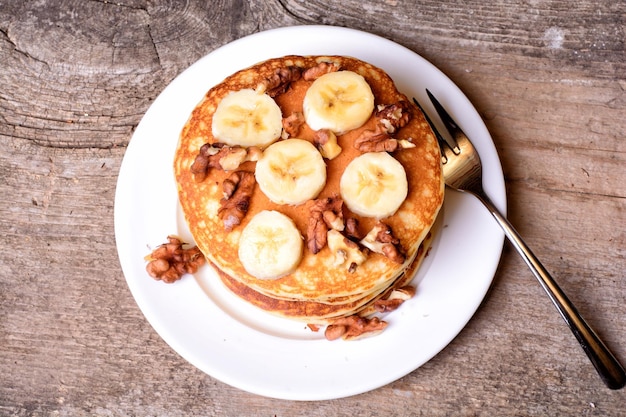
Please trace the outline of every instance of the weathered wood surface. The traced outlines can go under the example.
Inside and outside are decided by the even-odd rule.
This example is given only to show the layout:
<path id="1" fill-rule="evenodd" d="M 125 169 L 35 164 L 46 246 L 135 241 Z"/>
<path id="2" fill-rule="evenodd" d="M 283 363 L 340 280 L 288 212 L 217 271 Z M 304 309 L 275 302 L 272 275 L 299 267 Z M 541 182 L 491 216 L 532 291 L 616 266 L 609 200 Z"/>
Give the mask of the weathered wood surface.
<path id="1" fill-rule="evenodd" d="M 232 2 L 115 0 L 105 1 L 0 1 L 0 232 L 6 250 L 0 254 L 0 415 L 14 416 L 343 415 L 349 416 L 400 415 L 625 415 L 626 390 L 610 391 L 602 384 L 571 334 L 519 257 L 507 244 L 491 291 L 472 321 L 446 349 L 415 372 L 383 388 L 350 398 L 321 402 L 288 402 L 259 397 L 222 384 L 186 363 L 158 337 L 143 317 L 128 290 L 118 262 L 113 230 L 114 191 L 125 148 L 147 107 L 176 75 L 211 50 L 245 35 L 275 27 L 318 23 L 356 28 L 387 37 L 419 53 L 446 72 L 467 94 L 484 118 L 500 154 L 507 182 L 510 218 L 589 321 L 622 361 L 626 359 L 626 3 L 622 1 L 419 1 L 236 1 Z"/>

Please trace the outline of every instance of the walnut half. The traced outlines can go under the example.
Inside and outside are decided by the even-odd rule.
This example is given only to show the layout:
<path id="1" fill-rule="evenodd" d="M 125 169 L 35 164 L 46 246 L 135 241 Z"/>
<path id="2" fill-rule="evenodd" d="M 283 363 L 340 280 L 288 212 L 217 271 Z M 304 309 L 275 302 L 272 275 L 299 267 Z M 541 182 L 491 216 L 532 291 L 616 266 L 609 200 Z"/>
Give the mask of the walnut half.
<path id="1" fill-rule="evenodd" d="M 394 152 L 399 149 L 406 149 L 415 147 L 415 144 L 410 140 L 393 138 L 391 135 L 404 126 L 410 121 L 411 115 L 409 111 L 409 104 L 405 101 L 400 101 L 396 103 L 385 105 L 379 105 L 374 115 L 377 121 L 375 128 L 372 130 L 365 130 L 355 140 L 354 147 L 362 152 Z"/>
<path id="2" fill-rule="evenodd" d="M 298 134 L 302 125 L 306 122 L 302 112 L 295 112 L 288 116 L 282 119 L 283 131 L 282 139 L 286 139 L 290 137 L 296 137 Z"/>
<path id="3" fill-rule="evenodd" d="M 202 182 L 206 177 L 210 169 L 217 169 L 225 171 L 231 171 L 237 169 L 243 162 L 250 161 L 257 161 L 263 153 L 259 148 L 255 147 L 244 148 L 240 146 L 230 146 L 220 143 L 211 144 L 206 142 L 200 149 L 190 169 L 196 182 Z"/>
<path id="4" fill-rule="evenodd" d="M 183 248 L 183 242 L 178 238 L 174 236 L 167 236 L 168 243 L 162 244 L 149 255 L 144 258 L 149 262 L 146 266 L 146 270 L 150 276 L 157 280 L 161 280 L 166 283 L 172 283 L 180 279 L 184 274 L 197 272 L 198 268 L 206 263 L 203 253 L 197 247 Z"/>
<path id="5" fill-rule="evenodd" d="M 379 105 L 375 113 L 375 117 L 377 117 L 379 123 L 385 127 L 388 133 L 393 133 L 398 129 L 404 127 L 410 120 L 411 115 L 409 111 L 409 103 L 405 101 L 400 101 L 396 103 L 385 105 Z"/>
<path id="6" fill-rule="evenodd" d="M 336 230 L 329 230 L 327 233 L 327 241 L 329 249 L 334 255 L 334 266 L 338 267 L 343 266 L 351 273 L 355 271 L 357 267 L 367 260 L 367 249 L 361 249 L 357 243 L 349 239 Z"/>
<path id="7" fill-rule="evenodd" d="M 250 202 L 256 183 L 254 173 L 247 171 L 234 171 L 224 181 L 222 185 L 224 194 L 224 198 L 220 202 L 220 207 L 218 210 L 218 214 L 223 221 L 225 229 L 229 231 L 241 223 L 248 211 Z"/>
<path id="8" fill-rule="evenodd" d="M 314 135 L 314 141 L 323 157 L 329 160 L 331 160 L 338 156 L 341 153 L 342 149 L 338 144 L 337 138 L 334 132 L 329 129 L 321 129 L 316 131 Z"/>
<path id="9" fill-rule="evenodd" d="M 296 66 L 288 66 L 276 69 L 271 76 L 261 81 L 255 90 L 260 93 L 266 93 L 273 98 L 287 91 L 291 83 L 300 79 L 302 74 L 302 69 Z"/>
<path id="10" fill-rule="evenodd" d="M 313 81 L 325 74 L 338 71 L 340 68 L 339 64 L 334 62 L 321 62 L 315 66 L 304 70 L 302 74 L 302 78 L 307 81 Z"/>
<path id="11" fill-rule="evenodd" d="M 415 148 L 415 144 L 409 140 L 403 139 L 394 139 L 387 130 L 385 126 L 378 124 L 374 130 L 365 130 L 354 140 L 353 147 L 362 152 L 394 152 L 399 149 Z"/>
<path id="12" fill-rule="evenodd" d="M 338 196 L 333 196 L 314 200 L 309 200 L 306 205 L 310 212 L 310 216 L 308 220 L 307 233 L 307 247 L 314 255 L 326 246 L 327 242 L 327 233 L 329 229 L 339 230 L 340 231 L 344 229 L 342 206 L 344 201 Z"/>
<path id="13" fill-rule="evenodd" d="M 387 327 L 388 323 L 379 319 L 378 317 L 367 318 L 356 315 L 351 315 L 351 316 L 340 318 L 334 321 L 332 324 L 328 325 L 325 331 L 325 338 L 328 340 L 335 340 L 341 338 L 344 340 L 355 340 L 376 335 L 380 333 Z"/>
<path id="14" fill-rule="evenodd" d="M 384 223 L 379 221 L 360 242 L 364 246 L 374 252 L 384 255 L 392 261 L 398 263 L 403 263 L 406 259 L 400 244 L 400 240 L 394 236 L 390 226 Z"/>
<path id="15" fill-rule="evenodd" d="M 381 313 L 389 312 L 394 310 L 398 308 L 403 302 L 413 297 L 416 293 L 415 287 L 411 286 L 405 286 L 397 289 L 393 289 L 389 295 L 385 298 L 379 299 L 374 302 L 374 306 L 375 310 Z"/>

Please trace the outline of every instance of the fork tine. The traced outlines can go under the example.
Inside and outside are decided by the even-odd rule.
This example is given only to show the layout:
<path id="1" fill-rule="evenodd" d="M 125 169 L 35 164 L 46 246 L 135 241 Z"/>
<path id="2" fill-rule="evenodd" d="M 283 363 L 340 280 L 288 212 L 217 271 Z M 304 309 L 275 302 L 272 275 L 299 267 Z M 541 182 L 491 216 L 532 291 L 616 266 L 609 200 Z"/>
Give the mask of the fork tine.
<path id="1" fill-rule="evenodd" d="M 444 125 L 450 134 L 451 138 L 451 143 L 447 142 L 450 147 L 457 156 L 460 152 L 460 149 L 456 139 L 456 137 L 461 136 L 466 136 L 462 130 L 436 98 L 433 95 L 427 88 L 426 90 L 427 94 Z"/>
<path id="2" fill-rule="evenodd" d="M 447 163 L 447 159 L 446 154 L 444 147 L 450 147 L 450 146 L 443 136 L 440 133 L 428 115 L 420 104 L 415 97 L 413 101 L 418 108 L 420 109 L 426 120 L 430 126 L 438 142 L 440 148 L 442 161 L 443 164 Z"/>

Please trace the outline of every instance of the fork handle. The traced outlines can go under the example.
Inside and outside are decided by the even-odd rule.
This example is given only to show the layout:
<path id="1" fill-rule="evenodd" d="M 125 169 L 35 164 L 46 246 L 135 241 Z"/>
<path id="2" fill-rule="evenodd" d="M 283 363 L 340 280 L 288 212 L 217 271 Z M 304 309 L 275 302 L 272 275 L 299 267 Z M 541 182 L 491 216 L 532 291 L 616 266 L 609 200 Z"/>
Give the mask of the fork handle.
<path id="1" fill-rule="evenodd" d="M 552 301 L 589 358 L 607 387 L 611 389 L 620 389 L 626 385 L 626 373 L 623 367 L 609 349 L 595 332 L 587 323 L 555 281 L 507 219 L 499 211 L 487 196 L 483 193 L 479 195 L 475 194 L 489 210 L 504 231 L 507 237 L 522 257 Z"/>

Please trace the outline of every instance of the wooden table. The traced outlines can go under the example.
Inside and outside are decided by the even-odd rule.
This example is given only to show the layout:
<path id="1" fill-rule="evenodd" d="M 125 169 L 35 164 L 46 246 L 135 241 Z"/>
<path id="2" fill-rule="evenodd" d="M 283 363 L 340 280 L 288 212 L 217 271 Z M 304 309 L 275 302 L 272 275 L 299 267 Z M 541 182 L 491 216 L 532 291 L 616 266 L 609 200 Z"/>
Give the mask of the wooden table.
<path id="1" fill-rule="evenodd" d="M 500 155 L 507 185 L 509 217 L 576 305 L 621 360 L 626 361 L 626 51 L 626 2 L 609 0 L 496 2 L 322 1 L 177 2 L 132 0 L 88 1 L 0 2 L 0 230 L 6 250 L 0 256 L 0 415 L 12 416 L 345 415 L 489 415 L 626 415 L 626 390 L 607 390 L 560 317 L 518 255 L 506 244 L 490 293 L 465 329 L 438 355 L 416 371 L 378 390 L 343 399 L 318 402 L 295 402 L 259 397 L 223 384 L 193 367 L 163 342 L 147 322 L 130 294 L 118 261 L 113 226 L 114 195 L 119 168 L 132 135 L 146 109 L 175 76 L 213 49 L 246 35 L 272 28 L 304 24 L 325 24 L 355 28 L 386 37 L 417 52 L 444 71 L 469 97 L 484 119 Z"/>

